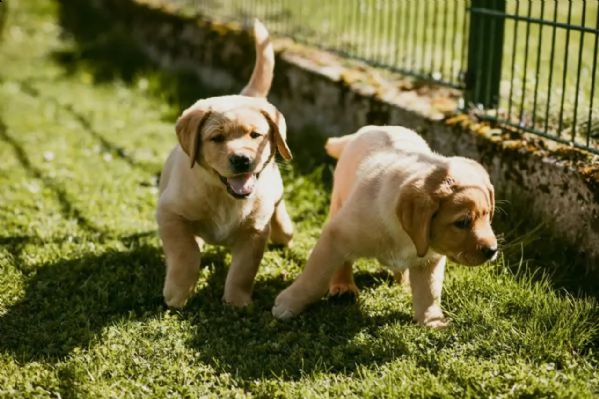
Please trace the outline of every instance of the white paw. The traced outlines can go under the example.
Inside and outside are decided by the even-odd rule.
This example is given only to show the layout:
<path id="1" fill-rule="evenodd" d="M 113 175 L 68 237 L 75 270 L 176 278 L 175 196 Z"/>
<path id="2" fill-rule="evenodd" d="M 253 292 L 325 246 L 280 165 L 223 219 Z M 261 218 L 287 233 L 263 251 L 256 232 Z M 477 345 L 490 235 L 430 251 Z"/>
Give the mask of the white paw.
<path id="1" fill-rule="evenodd" d="M 289 309 L 288 309 L 281 305 L 275 304 L 272 309 L 272 313 L 275 318 L 281 320 L 288 320 L 295 317 L 296 315 L 294 312 Z"/>
<path id="2" fill-rule="evenodd" d="M 293 295 L 288 292 L 288 289 L 286 289 L 277 296 L 275 303 L 272 309 L 272 313 L 274 317 L 280 320 L 287 320 L 292 318 L 298 315 L 303 309 L 303 307 L 293 301 Z"/>

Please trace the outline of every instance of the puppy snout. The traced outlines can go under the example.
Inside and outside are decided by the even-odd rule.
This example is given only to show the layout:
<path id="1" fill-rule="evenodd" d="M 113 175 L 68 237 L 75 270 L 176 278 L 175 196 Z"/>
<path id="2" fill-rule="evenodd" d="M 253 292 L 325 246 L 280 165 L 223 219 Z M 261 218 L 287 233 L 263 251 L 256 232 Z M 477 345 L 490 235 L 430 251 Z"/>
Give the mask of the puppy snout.
<path id="1" fill-rule="evenodd" d="M 251 165 L 251 159 L 247 155 L 241 154 L 237 154 L 230 156 L 229 161 L 231 168 L 234 173 L 240 173 L 249 172 Z"/>
<path id="2" fill-rule="evenodd" d="M 498 247 L 496 243 L 495 245 L 490 246 L 486 246 L 481 249 L 483 254 L 487 260 L 488 258 L 489 260 L 494 258 L 498 251 Z"/>

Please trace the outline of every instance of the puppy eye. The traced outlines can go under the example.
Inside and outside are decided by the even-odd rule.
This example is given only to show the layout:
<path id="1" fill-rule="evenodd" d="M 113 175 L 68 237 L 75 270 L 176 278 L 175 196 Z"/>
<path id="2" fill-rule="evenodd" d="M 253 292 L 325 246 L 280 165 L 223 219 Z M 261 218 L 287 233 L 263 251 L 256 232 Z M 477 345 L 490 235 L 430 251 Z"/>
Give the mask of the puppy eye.
<path id="1" fill-rule="evenodd" d="M 221 134 L 219 134 L 210 138 L 211 141 L 217 143 L 221 143 L 225 141 L 225 136 Z"/>
<path id="2" fill-rule="evenodd" d="M 470 218 L 463 218 L 454 222 L 453 225 L 459 229 L 466 229 L 470 227 L 472 222 Z"/>
<path id="3" fill-rule="evenodd" d="M 250 137 L 253 139 L 254 139 L 258 138 L 262 136 L 261 134 L 255 131 L 253 131 L 250 133 Z"/>

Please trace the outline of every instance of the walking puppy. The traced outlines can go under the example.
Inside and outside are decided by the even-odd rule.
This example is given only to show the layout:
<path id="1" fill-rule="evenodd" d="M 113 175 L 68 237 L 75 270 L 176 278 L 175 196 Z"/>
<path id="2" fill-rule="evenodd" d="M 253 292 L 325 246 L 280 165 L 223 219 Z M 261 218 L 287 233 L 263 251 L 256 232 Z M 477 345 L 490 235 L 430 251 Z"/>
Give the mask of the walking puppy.
<path id="1" fill-rule="evenodd" d="M 201 99 L 184 111 L 175 125 L 179 143 L 171 152 L 165 164 L 159 186 L 160 195 L 156 215 L 156 219 L 166 258 L 166 275 L 163 292 L 166 305 L 179 308 L 185 305 L 195 286 L 201 261 L 201 249 L 204 243 L 223 245 L 232 250 L 232 262 L 225 282 L 224 301 L 237 306 L 250 304 L 254 280 L 269 236 L 276 243 L 286 245 L 292 239 L 293 227 L 285 207 L 282 180 L 274 159 L 276 150 L 286 161 L 292 157 L 286 142 L 286 125 L 282 114 L 265 99 L 272 82 L 274 66 L 274 53 L 266 28 L 256 19 L 254 26 L 256 42 L 256 62 L 249 83 L 240 94 Z"/>
<path id="2" fill-rule="evenodd" d="M 441 327 L 447 324 L 440 305 L 446 257 L 457 263 L 474 266 L 496 258 L 498 247 L 491 225 L 494 208 L 494 190 L 487 173 L 480 164 L 472 160 L 460 157 L 445 157 L 431 151 L 426 142 L 416 133 L 408 129 L 395 126 L 365 126 L 354 134 L 328 140 L 326 147 L 327 153 L 338 160 L 334 175 L 334 183 L 328 221 L 308 260 L 304 270 L 292 285 L 279 294 L 272 311 L 274 316 L 280 319 L 288 319 L 300 313 L 308 305 L 324 295 L 328 287 L 331 295 L 359 293 L 352 275 L 352 262 L 361 257 L 375 258 L 394 272 L 398 281 L 402 280 L 402 272 L 408 270 L 416 322 L 431 327 Z"/>

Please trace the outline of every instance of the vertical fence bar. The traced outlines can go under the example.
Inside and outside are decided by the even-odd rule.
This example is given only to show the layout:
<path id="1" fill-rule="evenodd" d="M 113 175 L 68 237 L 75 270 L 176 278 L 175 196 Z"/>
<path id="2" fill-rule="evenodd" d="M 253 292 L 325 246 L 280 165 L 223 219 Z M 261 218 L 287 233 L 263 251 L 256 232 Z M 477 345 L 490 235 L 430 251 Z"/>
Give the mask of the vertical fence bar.
<path id="1" fill-rule="evenodd" d="M 554 0 L 554 11 L 553 20 L 552 39 L 550 59 L 549 75 L 547 92 L 548 96 L 546 108 L 545 112 L 545 116 L 544 131 L 548 131 L 549 119 L 549 115 L 551 100 L 552 87 L 554 63 L 555 59 L 556 37 L 557 30 L 558 6 L 557 0 Z"/>
<path id="2" fill-rule="evenodd" d="M 541 55 L 542 43 L 542 36 L 544 25 L 539 24 L 538 28 L 539 28 L 537 48 L 537 54 L 535 78 L 535 84 L 533 101 L 532 114 L 531 118 L 532 122 L 532 126 L 534 129 L 536 122 L 536 112 L 538 96 L 538 92 L 540 76 Z M 544 0 L 541 4 L 541 8 L 540 12 L 542 20 L 545 20 L 545 14 L 544 7 L 545 3 Z"/>
<path id="3" fill-rule="evenodd" d="M 415 24 L 411 25 L 412 29 L 413 36 L 411 42 L 411 51 L 410 58 L 411 56 L 410 69 L 413 71 L 415 71 L 417 67 L 416 46 L 418 39 L 417 33 L 418 29 L 417 30 L 418 22 L 418 3 L 414 2 L 409 3 L 414 6 L 413 10 L 414 14 L 412 18 Z"/>
<path id="4" fill-rule="evenodd" d="M 486 10 L 496 13 L 505 14 L 506 0 L 471 0 L 470 15 L 470 27 L 468 37 L 468 55 L 466 79 L 466 103 L 480 104 L 488 108 L 494 108 L 498 106 L 500 84 L 503 47 L 505 16 L 489 16 L 482 13 Z M 489 23 L 490 18 L 496 18 L 497 22 L 493 24 Z M 483 78 L 485 74 L 489 74 L 488 80 Z M 477 56 L 481 61 L 478 65 Z M 480 55 L 476 52 L 480 49 Z"/>
<path id="5" fill-rule="evenodd" d="M 446 48 L 447 50 L 446 42 L 450 35 L 448 35 L 447 25 L 449 17 L 448 9 L 449 1 L 444 3 L 445 6 L 441 17 L 443 21 L 443 26 L 441 32 L 441 39 L 439 42 L 439 47 L 442 52 L 441 65 L 440 69 L 442 78 L 447 81 L 453 83 L 453 77 L 448 70 L 449 65 L 446 66 L 447 53 Z M 451 62 L 454 60 L 450 60 L 450 64 Z"/>
<path id="6" fill-rule="evenodd" d="M 457 2 L 454 7 L 454 10 L 452 18 L 453 26 L 456 26 L 454 33 L 453 42 L 450 37 L 449 41 L 450 45 L 447 47 L 451 48 L 451 54 L 450 58 L 451 62 L 450 67 L 450 71 L 449 71 L 452 81 L 459 82 L 455 67 L 458 58 L 457 55 L 457 50 L 456 48 L 458 44 L 457 40 L 457 33 L 458 21 L 458 10 L 459 8 Z M 451 35 L 447 35 L 448 37 Z"/>
<path id="7" fill-rule="evenodd" d="M 574 106 L 572 124 L 573 122 L 572 130 L 571 139 L 574 143 L 576 137 L 577 117 L 578 106 L 580 94 L 580 81 L 581 69 L 583 61 L 583 55 L 584 37 L 585 33 L 581 30 L 580 35 L 579 49 L 578 56 L 578 63 L 576 83 L 575 100 Z M 586 4 L 587 3 L 583 2 L 582 7 L 581 25 L 584 26 L 585 25 L 586 11 Z"/>
<path id="8" fill-rule="evenodd" d="M 481 96 L 485 105 L 489 107 L 497 107 L 497 104 L 491 105 L 486 105 L 487 104 L 493 104 L 493 101 L 499 102 L 499 96 L 501 73 L 501 65 L 499 65 L 499 76 L 495 76 L 490 73 L 482 75 L 486 77 L 482 90 Z M 486 47 L 488 47 L 489 60 L 487 60 L 490 65 L 494 65 L 498 61 L 494 58 L 498 51 L 495 47 L 498 44 L 496 40 L 490 40 Z M 500 17 L 490 16 L 488 23 L 492 32 L 496 32 L 497 30 L 496 26 L 500 23 Z M 493 79 L 499 79 L 497 83 L 497 93 L 494 101 L 493 97 L 493 92 L 492 88 L 494 84 Z M 498 53 L 502 53 L 501 49 Z M 480 68 L 484 66 L 478 65 Z"/>
<path id="9" fill-rule="evenodd" d="M 404 39 L 404 47 L 403 45 L 404 50 L 402 56 L 402 68 L 406 71 L 408 68 L 408 61 L 410 56 L 411 58 L 410 52 L 410 48 L 411 48 L 410 44 L 411 42 L 409 38 L 410 29 L 411 29 L 410 23 L 411 19 L 410 16 L 411 6 L 411 2 L 407 2 L 403 4 L 405 5 L 403 16 L 404 23 L 402 23 L 403 27 L 403 32 L 402 36 Z"/>
<path id="10" fill-rule="evenodd" d="M 365 16 L 367 8 L 367 2 L 358 1 L 358 9 L 359 11 L 357 17 L 359 22 L 358 26 L 359 28 L 357 37 L 358 39 L 357 44 L 356 53 L 358 57 L 363 58 L 365 53 L 364 48 L 366 45 L 368 38 L 365 38 L 367 30 L 367 24 L 368 20 Z"/>
<path id="11" fill-rule="evenodd" d="M 385 14 L 386 20 L 385 24 L 386 30 L 386 34 L 384 35 L 386 42 L 385 50 L 384 52 L 385 56 L 383 58 L 385 67 L 390 68 L 394 67 L 393 61 L 394 55 L 396 52 L 399 41 L 397 37 L 393 34 L 394 26 L 395 7 L 395 3 L 390 0 L 385 0 Z"/>
<path id="12" fill-rule="evenodd" d="M 427 53 L 426 49 L 427 45 L 429 24 L 428 19 L 428 1 L 424 1 L 419 4 L 422 8 L 423 19 L 422 26 L 422 35 L 421 39 L 422 41 L 420 45 L 421 47 L 421 59 L 419 73 L 423 75 L 426 74 L 426 70 L 425 66 L 427 65 L 426 58 Z"/>
<path id="13" fill-rule="evenodd" d="M 468 18 L 468 10 L 470 7 L 470 3 L 466 0 L 465 7 L 460 7 L 461 11 L 461 20 L 463 28 L 462 33 L 462 40 L 460 44 L 460 64 L 459 69 L 460 79 L 465 89 L 466 85 L 467 75 L 468 52 L 465 48 L 468 44 L 468 33 L 470 29 L 470 18 Z"/>
<path id="14" fill-rule="evenodd" d="M 342 2 L 338 2 L 335 12 L 337 16 L 338 20 L 335 20 L 335 24 L 331 26 L 339 27 L 339 32 L 336 37 L 336 40 L 334 46 L 336 47 L 336 51 L 343 53 L 344 49 L 343 48 L 344 35 L 347 30 L 347 26 L 344 25 L 347 19 L 343 13 Z"/>
<path id="15" fill-rule="evenodd" d="M 401 42 L 397 36 L 398 30 L 395 28 L 399 25 L 398 21 L 399 17 L 399 4 L 391 0 L 388 0 L 387 3 L 390 4 L 390 9 L 388 12 L 388 24 L 389 34 L 388 39 L 392 53 L 389 56 L 388 62 L 389 66 L 393 67 L 397 67 L 397 56 L 400 50 L 400 46 Z"/>
<path id="16" fill-rule="evenodd" d="M 526 40 L 525 43 L 524 60 L 524 64 L 522 78 L 522 86 L 520 104 L 520 111 L 518 117 L 520 127 L 521 126 L 525 126 L 524 119 L 525 121 L 525 106 L 524 108 L 526 94 L 527 94 L 526 88 L 527 82 L 528 65 L 529 51 L 529 41 L 531 21 L 532 11 L 532 2 L 529 0 L 528 6 L 525 35 Z"/>
<path id="17" fill-rule="evenodd" d="M 560 110 L 559 117 L 557 133 L 558 137 L 561 137 L 563 126 L 563 121 L 564 105 L 566 94 L 566 87 L 568 67 L 569 55 L 570 29 L 572 13 L 572 0 L 568 0 L 568 10 L 566 34 L 566 44 L 564 54 L 564 67 L 562 77 L 562 86 Z"/>
<path id="18" fill-rule="evenodd" d="M 431 47 L 431 64 L 430 69 L 433 80 L 441 79 L 443 75 L 441 71 L 443 67 L 443 57 L 442 46 L 439 46 L 438 29 L 437 30 L 438 18 L 438 10 L 437 3 L 436 0 L 433 4 L 432 40 Z M 439 48 L 441 52 L 441 55 L 439 71 L 435 71 L 436 63 L 436 49 Z"/>
<path id="19" fill-rule="evenodd" d="M 358 48 L 357 39 L 359 37 L 359 33 L 358 25 L 360 12 L 359 11 L 359 1 L 355 0 L 351 0 L 351 7 L 352 11 L 351 18 L 352 22 L 351 27 L 351 32 L 350 48 L 348 53 L 351 57 L 356 55 L 355 49 Z"/>
<path id="20" fill-rule="evenodd" d="M 599 52 L 598 53 L 599 37 L 599 4 L 597 4 L 596 27 L 595 37 L 594 44 L 594 59 L 592 67 L 591 78 L 591 86 L 590 101 L 588 117 L 587 126 L 587 131 L 586 144 L 587 148 L 590 148 L 590 144 L 592 129 L 593 98 L 594 96 L 596 70 L 598 62 L 598 58 Z"/>
<path id="21" fill-rule="evenodd" d="M 367 19 L 369 28 L 367 32 L 370 37 L 369 43 L 367 42 L 366 46 L 369 47 L 369 51 L 367 55 L 366 54 L 367 59 L 372 60 L 374 64 L 378 64 L 378 60 L 377 47 L 380 42 L 380 38 L 378 35 L 379 30 L 381 27 L 378 22 L 378 18 L 379 14 L 376 10 L 376 2 L 370 1 L 368 4 L 368 8 L 366 13 L 363 17 Z"/>
<path id="22" fill-rule="evenodd" d="M 386 8 L 386 0 L 381 0 L 376 2 L 375 11 L 377 18 L 375 24 L 375 28 L 377 32 L 377 55 L 376 62 L 380 65 L 386 65 L 385 55 L 387 44 L 386 36 L 387 30 L 387 21 L 386 14 L 389 12 Z"/>

